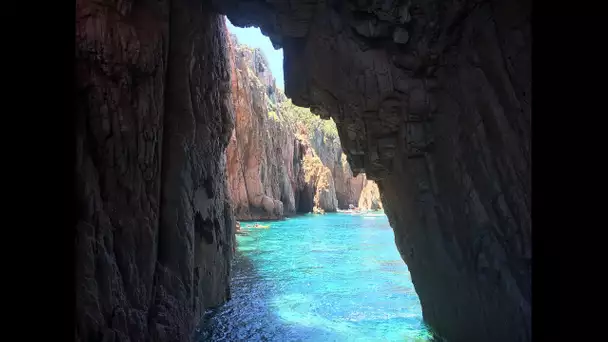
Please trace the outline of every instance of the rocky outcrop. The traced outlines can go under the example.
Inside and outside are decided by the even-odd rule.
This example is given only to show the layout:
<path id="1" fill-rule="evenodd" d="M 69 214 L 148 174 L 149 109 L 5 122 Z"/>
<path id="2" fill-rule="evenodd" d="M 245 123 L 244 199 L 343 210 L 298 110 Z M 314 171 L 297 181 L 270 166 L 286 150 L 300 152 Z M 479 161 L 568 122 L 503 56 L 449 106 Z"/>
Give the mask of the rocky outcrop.
<path id="1" fill-rule="evenodd" d="M 277 88 L 261 51 L 239 44 L 233 35 L 231 41 L 232 84 L 233 100 L 235 111 L 235 127 L 227 151 L 228 166 L 227 171 L 230 197 L 234 207 L 236 219 L 243 220 L 280 219 L 285 215 L 295 214 L 297 206 L 298 175 L 301 162 L 299 143 L 294 134 L 295 128 L 277 119 L 277 103 L 284 100 L 282 93 Z"/>
<path id="2" fill-rule="evenodd" d="M 377 185 L 374 181 L 366 180 L 366 184 L 361 192 L 360 197 L 358 201 L 358 206 L 360 209 L 371 210 L 382 210 L 383 208 L 379 190 Z"/>
<path id="3" fill-rule="evenodd" d="M 305 154 L 303 160 L 304 187 L 303 189 L 306 193 L 305 198 L 312 198 L 312 210 L 307 210 L 304 212 L 336 212 L 338 207 L 333 176 L 331 171 L 316 154 L 309 144 L 305 144 Z"/>
<path id="4" fill-rule="evenodd" d="M 348 209 L 350 205 L 357 206 L 358 200 L 365 183 L 365 177 L 363 173 L 356 176 L 353 175 L 350 166 L 340 144 L 338 136 L 328 136 L 321 130 L 315 130 L 311 135 L 311 144 L 315 152 L 319 157 L 323 164 L 327 166 L 332 175 L 335 188 L 336 197 L 339 209 Z"/>
<path id="5" fill-rule="evenodd" d="M 220 304 L 230 296 L 228 285 L 233 236 L 233 215 L 226 196 L 224 153 L 233 125 L 224 18 L 209 11 L 206 5 L 182 0 L 164 1 L 123 2 L 78 0 L 76 5 L 76 87 L 77 105 L 75 182 L 78 207 L 75 248 L 76 314 L 75 336 L 77 341 L 188 341 L 205 308 Z"/>
<path id="6" fill-rule="evenodd" d="M 334 180 L 336 188 L 336 195 L 338 202 L 339 209 L 347 209 L 352 205 L 356 207 L 361 193 L 365 185 L 366 179 L 365 174 L 359 174 L 354 176 L 348 163 L 346 155 L 344 153 L 340 153 L 340 163 L 335 163 L 332 173 L 334 176 Z"/>
<path id="7" fill-rule="evenodd" d="M 531 43 L 530 24 L 531 0 L 481 2 L 473 0 L 445 2 L 436 0 L 316 1 L 212 0 L 214 6 L 238 26 L 257 25 L 270 38 L 275 46 L 283 48 L 287 95 L 297 105 L 304 106 L 323 117 L 332 117 L 337 124 L 342 146 L 355 174 L 365 171 L 368 178 L 377 181 L 399 250 L 409 269 L 422 305 L 424 318 L 438 336 L 454 341 L 527 341 L 531 339 L 531 146 Z"/>
<path id="8" fill-rule="evenodd" d="M 281 90 L 276 87 L 275 80 L 269 70 L 268 63 L 261 51 L 238 43 L 236 36 L 231 36 L 232 87 L 235 116 L 235 127 L 227 151 L 227 168 L 229 191 L 236 218 L 242 220 L 280 219 L 285 216 L 316 211 L 335 212 L 339 206 L 339 195 L 346 209 L 350 203 L 356 203 L 363 184 L 361 176 L 354 178 L 345 160 L 337 136 L 326 138 L 321 130 L 307 128 L 287 113 L 292 107 L 282 105 L 286 99 Z"/>

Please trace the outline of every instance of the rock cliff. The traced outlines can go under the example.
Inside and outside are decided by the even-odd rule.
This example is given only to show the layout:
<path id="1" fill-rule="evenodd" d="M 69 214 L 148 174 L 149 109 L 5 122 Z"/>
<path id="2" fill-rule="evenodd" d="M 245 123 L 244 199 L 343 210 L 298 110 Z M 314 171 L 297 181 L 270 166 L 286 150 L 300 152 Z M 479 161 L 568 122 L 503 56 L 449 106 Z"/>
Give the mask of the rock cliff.
<path id="1" fill-rule="evenodd" d="M 232 35 L 230 45 L 231 59 L 233 103 L 235 111 L 235 127 L 227 150 L 229 194 L 235 210 L 235 217 L 240 220 L 278 219 L 286 215 L 295 214 L 298 203 L 298 182 L 301 164 L 300 143 L 295 136 L 295 128 L 285 122 L 277 120 L 277 103 L 284 100 L 282 93 L 276 88 L 275 81 L 269 70 L 267 62 L 260 51 L 237 43 L 236 37 Z"/>
<path id="2" fill-rule="evenodd" d="M 371 210 L 382 210 L 383 208 L 379 190 L 377 185 L 374 181 L 366 180 L 366 183 L 361 193 L 360 197 L 358 201 L 358 207 L 362 209 Z"/>
<path id="3" fill-rule="evenodd" d="M 302 212 L 334 212 L 338 210 L 338 205 L 335 188 L 334 179 L 330 168 L 321 160 L 304 136 L 300 139 L 304 142 L 304 155 L 303 162 L 304 186 L 302 190 L 305 194 L 302 198 L 312 199 L 312 204 L 306 203 L 306 211 Z"/>
<path id="4" fill-rule="evenodd" d="M 183 0 L 127 2 L 78 0 L 76 4 L 76 88 L 77 104 L 75 181 L 77 190 L 78 216 L 75 245 L 76 311 L 75 337 L 77 341 L 188 341 L 205 308 L 217 305 L 229 298 L 229 278 L 234 226 L 232 211 L 227 201 L 224 154 L 233 126 L 226 30 L 223 17 L 210 12 L 207 5 Z"/>
<path id="5" fill-rule="evenodd" d="M 235 115 L 235 127 L 227 151 L 227 171 L 230 196 L 237 220 L 279 219 L 293 214 L 317 211 L 334 212 L 338 209 L 341 198 L 344 207 L 351 203 L 356 204 L 363 185 L 362 176 L 354 177 L 343 155 L 337 134 L 327 138 L 321 128 L 324 124 L 335 127 L 332 121 L 321 120 L 306 110 L 289 104 L 282 91 L 277 87 L 265 57 L 260 50 L 239 44 L 235 36 L 231 36 L 230 49 L 233 100 Z M 308 125 L 301 123 L 302 118 L 308 119 Z"/>
<path id="6" fill-rule="evenodd" d="M 340 144 L 339 137 L 326 134 L 322 129 L 317 129 L 312 132 L 311 141 L 312 146 L 315 152 L 319 157 L 323 164 L 327 166 L 333 177 L 335 188 L 336 197 L 339 209 L 348 209 L 350 205 L 357 206 L 358 200 L 365 183 L 365 175 L 361 174 L 354 176 L 348 163 L 346 156 L 343 152 Z"/>

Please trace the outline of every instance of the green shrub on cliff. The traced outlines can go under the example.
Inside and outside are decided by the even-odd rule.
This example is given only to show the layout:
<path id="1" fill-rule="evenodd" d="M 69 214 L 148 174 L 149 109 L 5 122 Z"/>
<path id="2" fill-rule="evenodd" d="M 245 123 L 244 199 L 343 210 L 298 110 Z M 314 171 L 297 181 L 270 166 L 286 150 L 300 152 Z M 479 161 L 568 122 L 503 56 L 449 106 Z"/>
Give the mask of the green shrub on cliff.
<path id="1" fill-rule="evenodd" d="M 328 138 L 332 140 L 338 138 L 338 133 L 336 125 L 332 118 L 328 119 L 330 120 L 326 120 L 320 119 L 322 122 L 320 127 L 323 133 L 325 138 Z"/>
<path id="2" fill-rule="evenodd" d="M 268 117 L 273 120 L 276 121 L 280 121 L 280 119 L 276 113 L 275 111 L 269 111 L 268 113 Z"/>
<path id="3" fill-rule="evenodd" d="M 328 120 L 322 119 L 318 116 L 314 114 L 307 108 L 306 108 L 296 106 L 288 99 L 278 105 L 281 119 L 294 127 L 302 126 L 306 128 L 309 138 L 311 138 L 315 131 L 321 131 L 325 139 L 333 140 L 338 138 L 338 132 L 335 123 L 331 118 Z"/>

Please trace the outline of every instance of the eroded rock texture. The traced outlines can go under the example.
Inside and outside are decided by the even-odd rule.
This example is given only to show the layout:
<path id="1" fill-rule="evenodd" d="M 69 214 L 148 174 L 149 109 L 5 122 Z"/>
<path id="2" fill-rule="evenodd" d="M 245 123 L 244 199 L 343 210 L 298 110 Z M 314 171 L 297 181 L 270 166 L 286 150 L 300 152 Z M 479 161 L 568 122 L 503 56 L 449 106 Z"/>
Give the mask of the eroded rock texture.
<path id="1" fill-rule="evenodd" d="M 242 220 L 280 219 L 286 216 L 318 210 L 335 213 L 341 201 L 346 209 L 350 203 L 356 205 L 362 188 L 364 176 L 353 177 L 338 139 L 327 139 L 321 130 L 311 130 L 294 120 L 295 113 L 285 113 L 291 107 L 282 105 L 286 99 L 282 91 L 277 87 L 266 60 L 261 51 L 239 44 L 233 35 L 230 42 L 233 102 L 235 110 L 235 126 L 227 151 L 227 167 L 229 191 L 236 218 Z"/>
<path id="2" fill-rule="evenodd" d="M 283 46 L 285 59 L 286 94 L 297 105 L 309 107 L 323 117 L 331 116 L 337 123 L 342 144 L 355 175 L 364 170 L 368 178 L 377 181 L 403 259 L 407 262 L 422 305 L 424 317 L 436 334 L 452 341 L 529 341 L 531 307 L 530 122 L 531 118 L 530 1 L 491 1 L 387 0 L 335 1 L 211 0 L 236 26 L 259 25 L 276 46 Z"/>
<path id="3" fill-rule="evenodd" d="M 229 297 L 228 279 L 233 237 L 233 215 L 226 199 L 225 166 L 224 153 L 233 125 L 224 19 L 197 1 L 101 1 L 77 0 L 76 28 L 77 155 L 76 176 L 78 201 L 80 206 L 76 245 L 76 340 L 81 341 L 188 341 L 204 308 L 220 304 Z"/>
<path id="4" fill-rule="evenodd" d="M 312 200 L 311 203 L 304 203 L 305 208 L 299 212 L 336 212 L 338 208 L 338 204 L 333 176 L 330 168 L 321 160 L 305 137 L 302 138 L 304 149 L 303 163 L 302 167 L 304 178 L 304 186 L 301 191 L 301 198 Z"/>
<path id="5" fill-rule="evenodd" d="M 234 35 L 231 39 L 233 104 L 235 109 L 235 127 L 227 150 L 230 197 L 235 208 L 235 217 L 240 220 L 281 219 L 285 215 L 294 215 L 298 204 L 298 187 L 301 183 L 299 175 L 301 166 L 300 143 L 295 134 L 295 128 L 273 118 L 277 117 L 277 103 L 284 100 L 284 94 L 277 89 L 267 62 L 259 50 L 239 45 Z"/>
<path id="6" fill-rule="evenodd" d="M 338 138 L 333 139 L 325 136 L 322 130 L 316 130 L 312 135 L 311 144 L 316 154 L 324 165 L 328 167 L 332 175 L 337 203 L 338 209 L 348 209 L 350 204 L 356 207 L 362 190 L 365 185 L 365 175 L 361 174 L 354 176 L 348 163 L 346 155 L 343 152 L 340 142 Z"/>
<path id="7" fill-rule="evenodd" d="M 361 192 L 360 197 L 358 202 L 358 206 L 360 209 L 373 210 L 382 210 L 383 208 L 379 191 L 377 184 L 373 181 L 367 179 L 365 185 Z"/>

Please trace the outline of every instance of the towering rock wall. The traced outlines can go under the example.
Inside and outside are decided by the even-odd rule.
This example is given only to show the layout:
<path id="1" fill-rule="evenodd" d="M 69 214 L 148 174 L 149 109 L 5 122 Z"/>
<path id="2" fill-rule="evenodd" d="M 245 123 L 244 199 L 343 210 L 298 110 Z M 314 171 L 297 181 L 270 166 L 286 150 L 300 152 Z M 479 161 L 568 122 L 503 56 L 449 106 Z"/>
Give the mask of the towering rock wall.
<path id="1" fill-rule="evenodd" d="M 377 184 L 373 181 L 367 179 L 358 201 L 358 207 L 362 209 L 371 210 L 382 210 L 383 208 L 381 198 Z"/>
<path id="2" fill-rule="evenodd" d="M 527 341 L 531 339 L 531 146 L 531 41 L 530 24 L 531 0 L 461 1 L 415 0 L 331 1 L 211 0 L 236 25 L 258 25 L 277 47 L 283 46 L 287 96 L 297 105 L 308 107 L 322 117 L 332 117 L 337 124 L 342 145 L 355 174 L 365 171 L 367 177 L 377 181 L 399 250 L 410 271 L 422 305 L 424 319 L 438 335 L 452 341 Z"/>
<path id="3" fill-rule="evenodd" d="M 362 190 L 365 185 L 365 175 L 361 174 L 354 176 L 347 161 L 346 155 L 344 154 L 338 137 L 332 137 L 328 136 L 321 130 L 312 131 L 311 144 L 322 163 L 328 167 L 332 175 L 335 188 L 337 202 L 340 209 L 348 209 L 350 204 L 356 207 Z"/>
<path id="4" fill-rule="evenodd" d="M 241 220 L 276 219 L 296 213 L 297 201 L 298 176 L 301 162 L 299 143 L 295 136 L 294 128 L 277 119 L 276 103 L 283 100 L 270 73 L 267 62 L 259 50 L 238 44 L 236 37 L 232 36 L 231 45 L 233 103 L 235 110 L 235 127 L 227 150 L 229 191 L 236 217 Z"/>
<path id="5" fill-rule="evenodd" d="M 300 197 L 305 201 L 300 204 L 299 212 L 335 212 L 338 208 L 338 202 L 336 196 L 335 185 L 333 175 L 330 168 L 323 161 L 317 154 L 308 137 L 310 136 L 309 132 L 304 131 L 299 136 L 303 146 L 303 159 L 302 172 L 304 179 L 303 186 L 300 191 Z"/>
<path id="6" fill-rule="evenodd" d="M 328 212 L 336 211 L 339 207 L 347 207 L 351 203 L 356 204 L 363 185 L 363 176 L 354 178 L 345 160 L 337 137 L 326 139 L 321 130 L 307 129 L 294 120 L 294 113 L 286 113 L 292 108 L 281 105 L 286 99 L 281 90 L 277 88 L 265 57 L 260 50 L 239 44 L 235 36 L 231 36 L 230 46 L 233 100 L 235 111 L 235 127 L 227 150 L 229 191 L 237 220 L 277 219 L 300 212 L 311 212 L 316 208 Z"/>
<path id="7" fill-rule="evenodd" d="M 224 19 L 208 10 L 208 6 L 186 0 L 125 2 L 77 0 L 76 30 L 77 158 L 75 168 L 79 210 L 76 231 L 76 317 L 75 338 L 79 341 L 188 341 L 204 309 L 221 303 L 229 297 L 228 283 L 233 234 L 232 210 L 227 203 L 224 153 L 233 125 Z"/>

